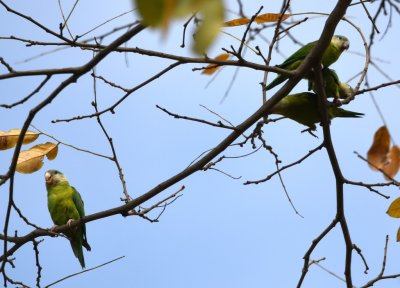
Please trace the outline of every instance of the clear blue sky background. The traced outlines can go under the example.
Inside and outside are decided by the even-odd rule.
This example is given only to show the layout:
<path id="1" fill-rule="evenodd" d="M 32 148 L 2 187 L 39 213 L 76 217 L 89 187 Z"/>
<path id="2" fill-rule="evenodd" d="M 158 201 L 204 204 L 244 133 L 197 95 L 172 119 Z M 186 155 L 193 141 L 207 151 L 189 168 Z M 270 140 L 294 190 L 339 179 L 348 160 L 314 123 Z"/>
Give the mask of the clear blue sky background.
<path id="1" fill-rule="evenodd" d="M 332 220 L 335 214 L 335 180 L 325 151 L 320 151 L 301 164 L 283 172 L 282 176 L 295 206 L 305 218 L 301 218 L 293 212 L 277 177 L 264 184 L 244 186 L 244 181 L 260 179 L 275 171 L 274 158 L 264 150 L 246 158 L 225 160 L 216 167 L 240 179 L 234 180 L 216 171 L 198 172 L 163 193 L 145 205 L 149 206 L 186 185 L 183 196 L 167 209 L 158 223 L 152 224 L 138 217 L 115 216 L 86 224 L 91 251 L 84 253 L 88 269 L 120 256 L 126 257 L 107 266 L 64 281 L 58 287 L 294 287 L 299 279 L 303 263 L 302 258 L 312 241 Z M 126 179 L 130 195 L 135 198 L 183 169 L 200 154 L 218 144 L 230 131 L 169 117 L 156 108 L 157 104 L 179 114 L 215 121 L 220 120 L 198 105 L 204 105 L 238 125 L 260 106 L 262 72 L 241 68 L 227 99 L 220 104 L 236 68 L 226 66 L 206 90 L 210 78 L 192 70 L 196 64 L 179 67 L 131 96 L 115 110 L 115 115 L 106 114 L 102 119 L 113 138 Z M 47 161 L 39 172 L 28 175 L 16 174 L 15 202 L 33 223 L 48 228 L 53 225 L 47 209 L 47 200 L 43 174 L 48 169 L 59 169 L 80 192 L 85 201 L 86 215 L 121 205 L 122 190 L 115 165 L 110 161 L 60 145 L 58 158 L 51 162 Z M 395 240 L 399 221 L 389 217 L 385 213 L 392 200 L 399 196 L 397 188 L 379 189 L 392 197 L 388 200 L 359 187 L 345 186 L 345 209 L 353 241 L 361 248 L 370 268 L 366 276 L 360 256 L 353 255 L 354 286 L 359 287 L 380 272 L 386 233 L 390 236 L 387 264 L 387 273 L 399 273 L 400 246 Z M 52 125 L 51 120 L 92 113 L 93 91 L 91 77 L 87 75 L 65 90 L 34 119 L 34 125 L 64 142 L 110 156 L 110 148 L 95 119 Z M 383 124 L 368 94 L 362 94 L 346 108 L 367 114 L 361 119 L 334 120 L 331 127 L 334 143 L 343 173 L 349 179 L 368 183 L 383 182 L 383 177 L 370 169 L 352 151 L 365 155 L 371 144 L 374 132 Z M 64 50 L 21 64 L 17 62 L 53 48 L 33 47 L 28 49 L 20 42 L 0 40 L 0 54 L 17 70 L 78 66 L 92 58 L 91 52 L 77 49 Z M 133 87 L 169 65 L 170 61 L 138 55 L 113 54 L 97 66 L 97 73 L 125 87 Z M 322 142 L 322 130 L 318 128 L 319 139 L 300 132 L 304 127 L 288 119 L 264 127 L 264 136 L 285 165 L 296 160 Z M 47 238 L 39 246 L 43 286 L 81 269 L 67 241 L 63 237 Z M 131 1 L 80 1 L 69 22 L 73 34 L 82 34 L 99 24 L 132 8 Z M 364 53 L 362 42 L 356 30 L 346 23 L 339 23 L 336 33 L 350 38 L 350 49 L 333 65 L 342 80 L 347 81 L 363 69 L 364 59 L 353 52 Z M 171 27 L 164 40 L 158 32 L 147 30 L 129 42 L 129 46 L 192 56 L 189 48 L 180 49 L 182 27 L 180 22 Z M 392 27 L 382 40 L 378 37 L 373 53 L 381 68 L 395 80 L 399 79 L 398 34 L 399 18 L 393 17 Z M 321 243 L 312 255 L 312 259 L 327 258 L 320 264 L 343 277 L 344 255 L 344 240 L 338 226 Z M 6 1 L 9 5 L 56 31 L 62 18 L 56 1 Z M 34 40 L 55 41 L 52 37 L 25 21 L 8 13 L 0 7 L 0 36 L 17 36 Z M 22 106 L 0 112 L 0 131 L 21 127 L 30 109 L 46 97 L 66 76 L 53 77 L 49 87 Z M 394 140 L 399 139 L 398 87 L 388 87 L 375 92 L 375 96 L 384 114 Z M 29 243 L 16 253 L 15 269 L 7 268 L 9 276 L 35 287 L 36 272 L 33 246 Z M 29 93 L 42 77 L 24 78 L 0 81 L 0 103 L 11 103 Z M 293 34 L 304 43 L 316 40 L 320 36 L 326 18 L 312 15 L 308 21 L 292 30 Z M 312 266 L 303 287 L 344 287 L 344 283 L 316 266 Z M 330 12 L 337 1 L 293 1 L 292 12 Z M 118 100 L 122 93 L 98 81 L 99 107 L 104 108 Z M 361 6 L 357 5 L 348 9 L 348 17 L 369 36 L 371 26 Z M 261 5 L 265 5 L 263 12 L 278 12 L 281 5 L 270 1 L 253 1 L 245 6 L 245 14 L 252 15 Z M 220 47 L 237 46 L 239 41 L 222 33 L 208 55 L 213 56 L 221 53 Z M 130 13 L 87 35 L 93 36 L 135 20 L 135 13 Z M 32 230 L 13 213 L 9 232 L 24 235 Z M 3 224 L 8 192 L 8 184 L 0 187 L 0 220 Z M 280 42 L 280 51 L 287 56 L 299 48 L 287 37 Z M 370 86 L 388 81 L 371 66 L 369 76 Z M 0 152 L 0 173 L 7 171 L 12 151 Z M 231 148 L 222 154 L 228 156 L 242 155 L 251 151 L 251 147 Z M 400 280 L 381 281 L 373 287 L 399 287 Z M 244 27 L 225 29 L 241 39 Z M 249 44 L 267 51 L 268 43 L 261 41 Z M 381 19 L 377 24 L 381 32 L 385 31 L 388 19 Z M 285 58 L 275 53 L 272 64 L 279 64 Z M 249 50 L 246 56 L 251 61 L 262 62 Z M 67 12 L 75 1 L 62 1 Z M 297 92 L 306 91 L 306 82 L 295 88 Z M 273 30 L 269 29 L 262 34 L 270 40 Z M 367 4 L 373 12 L 379 3 Z M 236 0 L 227 4 L 236 10 Z M 37 143 L 51 140 L 41 136 Z M 233 14 L 227 13 L 227 19 L 235 18 Z M 7 73 L 2 66 L 0 74 Z"/>

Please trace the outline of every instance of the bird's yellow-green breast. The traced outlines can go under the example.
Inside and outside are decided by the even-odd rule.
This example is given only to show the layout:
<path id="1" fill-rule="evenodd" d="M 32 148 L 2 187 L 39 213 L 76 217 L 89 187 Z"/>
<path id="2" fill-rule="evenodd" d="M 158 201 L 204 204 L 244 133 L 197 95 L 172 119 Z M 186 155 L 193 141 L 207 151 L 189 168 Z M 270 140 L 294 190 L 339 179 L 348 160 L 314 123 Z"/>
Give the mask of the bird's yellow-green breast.
<path id="1" fill-rule="evenodd" d="M 48 187 L 47 192 L 48 190 L 48 208 L 52 219 L 55 225 L 62 225 L 67 223 L 70 218 L 76 220 L 80 218 L 77 210 L 73 201 L 73 195 L 75 192 L 73 188 L 69 185 L 61 184 L 62 185 L 52 186 Z"/>

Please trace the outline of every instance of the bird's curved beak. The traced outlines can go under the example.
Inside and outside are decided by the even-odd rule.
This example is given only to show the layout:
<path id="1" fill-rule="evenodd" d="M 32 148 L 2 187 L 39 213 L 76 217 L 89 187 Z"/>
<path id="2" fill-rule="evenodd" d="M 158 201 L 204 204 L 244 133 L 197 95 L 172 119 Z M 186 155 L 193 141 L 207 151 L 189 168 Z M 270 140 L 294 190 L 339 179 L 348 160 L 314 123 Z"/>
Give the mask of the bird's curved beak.
<path id="1" fill-rule="evenodd" d="M 344 50 L 345 50 L 349 49 L 350 45 L 349 41 L 345 41 L 343 44 L 343 46 L 342 46 Z"/>
<path id="2" fill-rule="evenodd" d="M 46 172 L 45 175 L 45 180 L 46 184 L 51 185 L 52 183 L 53 178 L 52 177 L 50 173 L 48 172 Z"/>

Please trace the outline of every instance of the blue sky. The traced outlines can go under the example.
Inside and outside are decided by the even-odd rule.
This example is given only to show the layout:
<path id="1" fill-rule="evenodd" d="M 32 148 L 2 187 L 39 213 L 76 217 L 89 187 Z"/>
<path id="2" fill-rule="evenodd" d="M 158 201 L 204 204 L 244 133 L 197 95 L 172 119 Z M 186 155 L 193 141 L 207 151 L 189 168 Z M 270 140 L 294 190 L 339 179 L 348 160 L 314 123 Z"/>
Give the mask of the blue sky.
<path id="1" fill-rule="evenodd" d="M 274 157 L 262 150 L 246 158 L 224 160 L 217 168 L 240 179 L 234 180 L 216 171 L 197 172 L 144 205 L 148 207 L 185 185 L 183 196 L 166 209 L 158 224 L 135 217 L 115 216 L 86 224 L 91 251 L 85 253 L 87 269 L 121 256 L 126 257 L 109 265 L 62 282 L 57 287 L 270 287 L 294 287 L 299 279 L 303 263 L 302 258 L 312 241 L 331 221 L 335 214 L 335 183 L 327 155 L 323 150 L 313 155 L 303 163 L 283 172 L 282 177 L 295 206 L 305 218 L 301 218 L 293 212 L 277 177 L 258 185 L 242 185 L 248 180 L 260 179 L 275 171 Z M 220 120 L 199 105 L 203 105 L 238 125 L 260 107 L 262 72 L 245 69 L 240 70 L 230 93 L 224 102 L 220 103 L 235 71 L 233 67 L 225 67 L 207 89 L 210 78 L 192 70 L 197 65 L 189 64 L 178 68 L 133 94 L 111 114 L 105 114 L 102 118 L 114 141 L 131 197 L 139 196 L 183 169 L 200 154 L 218 144 L 230 131 L 170 117 L 156 108 L 157 104 L 179 114 L 215 121 Z M 60 145 L 57 159 L 46 162 L 40 171 L 28 175 L 16 174 L 15 203 L 33 223 L 48 228 L 53 225 L 47 209 L 47 200 L 43 174 L 48 169 L 59 169 L 80 192 L 85 202 L 86 215 L 121 205 L 122 190 L 115 165 L 110 161 Z M 387 206 L 399 195 L 396 188 L 379 189 L 392 197 L 387 200 L 363 188 L 346 185 L 345 190 L 345 209 L 353 241 L 361 249 L 369 264 L 369 274 L 365 275 L 363 263 L 357 255 L 353 256 L 354 286 L 361 286 L 380 272 L 386 233 L 390 236 L 387 264 L 387 273 L 399 273 L 400 246 L 395 240 L 399 221 L 386 215 Z M 33 125 L 64 142 L 110 156 L 110 148 L 95 119 L 53 124 L 51 120 L 93 113 L 93 92 L 91 76 L 87 75 L 66 89 L 34 119 Z M 371 145 L 373 134 L 382 124 L 368 94 L 362 94 L 347 109 L 365 113 L 362 119 L 335 119 L 331 126 L 334 144 L 343 173 L 349 179 L 368 183 L 383 182 L 383 177 L 371 169 L 352 152 L 365 155 Z M 71 48 L 24 63 L 18 62 L 52 48 L 39 47 L 27 48 L 20 42 L 0 40 L 0 55 L 18 70 L 79 66 L 93 57 L 90 52 Z M 110 56 L 97 67 L 98 74 L 125 87 L 133 87 L 169 65 L 170 61 L 139 55 L 127 55 L 128 66 L 124 55 L 119 53 Z M 283 120 L 264 127 L 264 137 L 285 164 L 292 163 L 322 142 L 322 129 L 318 128 L 319 139 L 300 132 L 304 127 L 290 120 Z M 67 241 L 63 237 L 47 238 L 39 244 L 43 286 L 81 269 Z M 69 23 L 73 34 L 81 34 L 115 16 L 132 9 L 131 1 L 117 1 L 111 5 L 103 1 L 80 1 Z M 164 40 L 158 31 L 147 30 L 129 42 L 129 46 L 192 56 L 190 48 L 180 49 L 182 22 L 176 22 Z M 355 29 L 345 23 L 339 23 L 336 33 L 350 38 L 351 46 L 332 67 L 345 82 L 363 69 L 364 58 L 351 52 L 363 52 L 363 44 Z M 327 258 L 320 264 L 338 275 L 343 276 L 344 244 L 340 228 L 336 227 L 321 243 L 312 255 L 312 259 Z M 391 29 L 380 42 L 379 36 L 372 55 L 384 60 L 379 66 L 395 80 L 399 79 L 396 39 L 398 32 L 399 19 L 394 17 Z M 62 20 L 57 1 L 46 1 L 45 9 L 32 1 L 17 2 L 7 1 L 9 5 L 57 31 Z M 13 35 L 34 40 L 55 41 L 52 37 L 0 8 L 0 36 Z M 58 76 L 52 79 L 48 87 L 24 105 L 11 110 L 1 109 L 1 131 L 21 127 L 29 111 L 66 77 Z M 7 268 L 9 276 L 35 287 L 36 272 L 32 244 L 27 244 L 15 254 L 15 269 Z M 400 123 L 398 113 L 398 87 L 388 87 L 374 93 L 396 142 Z M 0 80 L 1 103 L 10 103 L 32 91 L 42 78 Z M 313 17 L 291 31 L 304 43 L 316 40 L 322 31 L 325 17 Z M 303 287 L 345 287 L 344 283 L 316 266 L 312 266 Z M 327 1 L 323 4 L 293 1 L 293 13 L 308 12 L 330 12 L 336 1 Z M 118 100 L 122 93 L 98 81 L 99 107 L 104 108 Z M 349 19 L 364 30 L 365 36 L 369 36 L 370 22 L 358 4 L 348 10 Z M 221 53 L 221 47 L 238 46 L 238 41 L 222 33 L 208 55 L 213 56 Z M 137 19 L 134 13 L 130 13 L 87 35 L 93 36 Z M 281 5 L 253 0 L 246 8 L 246 14 L 255 13 L 263 3 L 265 12 L 278 12 Z M 13 213 L 9 232 L 24 235 L 32 230 Z M 0 222 L 4 221 L 8 184 L 0 187 Z M 280 50 L 286 56 L 299 48 L 287 37 L 280 42 Z M 231 148 L 222 155 L 237 156 L 252 152 L 251 146 Z M 388 81 L 374 69 L 370 68 L 369 80 L 372 86 Z M 12 150 L 0 152 L 0 169 L 7 171 Z M 379 282 L 374 287 L 398 287 L 400 279 Z M 244 26 L 225 30 L 241 39 Z M 251 44 L 267 51 L 268 44 L 260 40 Z M 284 58 L 275 53 L 271 64 L 280 64 Z M 246 57 L 261 64 L 260 59 L 248 51 Z M 305 81 L 292 91 L 306 91 Z M 386 19 L 377 23 L 380 30 L 385 31 Z M 273 31 L 269 28 L 263 36 L 270 39 Z M 66 11 L 75 1 L 64 1 Z M 40 136 L 38 143 L 50 141 L 46 136 Z M 373 12 L 378 3 L 367 5 Z M 236 0 L 229 3 L 236 10 Z M 7 72 L 1 66 L 0 74 Z"/>

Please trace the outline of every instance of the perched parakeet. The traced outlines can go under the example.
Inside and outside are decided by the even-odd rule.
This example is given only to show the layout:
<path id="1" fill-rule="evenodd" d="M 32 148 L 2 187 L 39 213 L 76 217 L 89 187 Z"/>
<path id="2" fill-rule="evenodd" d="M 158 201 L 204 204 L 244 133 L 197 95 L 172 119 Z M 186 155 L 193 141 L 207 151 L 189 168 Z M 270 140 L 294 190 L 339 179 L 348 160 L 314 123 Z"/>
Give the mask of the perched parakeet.
<path id="1" fill-rule="evenodd" d="M 318 106 L 318 95 L 313 93 L 307 92 L 302 93 L 294 94 L 286 96 L 279 102 L 275 106 L 272 110 L 270 114 L 278 114 L 284 116 L 293 120 L 299 123 L 307 126 L 312 129 L 315 129 L 315 123 L 321 122 L 320 112 Z M 358 118 L 365 114 L 362 113 L 354 112 L 346 110 L 336 107 L 333 103 L 327 102 L 328 105 L 331 104 L 328 108 L 328 115 L 330 120 L 336 117 L 349 117 Z"/>
<path id="2" fill-rule="evenodd" d="M 325 93 L 328 98 L 333 97 L 336 99 L 345 99 L 352 95 L 354 92 L 353 88 L 345 82 L 341 82 L 335 70 L 327 68 L 326 68 L 322 70 L 322 74 L 324 83 L 323 84 L 325 88 Z M 311 78 L 309 81 L 309 90 L 312 90 L 311 89 L 316 93 L 314 82 Z"/>
<path id="3" fill-rule="evenodd" d="M 66 177 L 60 172 L 56 170 L 48 170 L 45 174 L 45 179 L 48 196 L 48 208 L 52 219 L 55 225 L 63 225 L 68 223 L 73 220 L 77 220 L 84 216 L 85 216 L 83 201 L 78 191 L 70 185 Z M 87 241 L 85 224 L 83 223 L 63 233 L 69 238 L 74 254 L 78 259 L 82 268 L 85 268 L 85 264 L 82 246 L 88 251 L 92 250 Z"/>
<path id="4" fill-rule="evenodd" d="M 328 67 L 332 64 L 337 61 L 343 51 L 349 48 L 349 40 L 344 36 L 334 35 L 330 43 L 324 53 L 322 57 L 322 63 L 323 67 Z M 287 70 L 294 70 L 299 67 L 308 54 L 317 43 L 319 41 L 315 41 L 309 43 L 302 47 L 289 57 L 281 64 L 276 66 Z M 282 75 L 278 75 L 271 83 L 266 86 L 266 90 L 269 90 L 278 85 L 287 79 L 289 77 Z"/>

